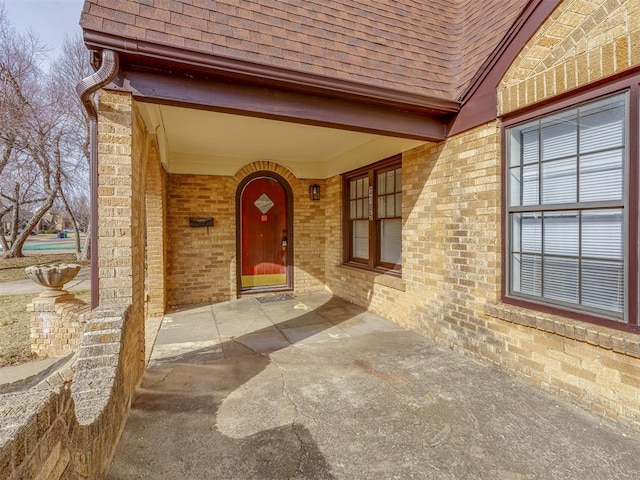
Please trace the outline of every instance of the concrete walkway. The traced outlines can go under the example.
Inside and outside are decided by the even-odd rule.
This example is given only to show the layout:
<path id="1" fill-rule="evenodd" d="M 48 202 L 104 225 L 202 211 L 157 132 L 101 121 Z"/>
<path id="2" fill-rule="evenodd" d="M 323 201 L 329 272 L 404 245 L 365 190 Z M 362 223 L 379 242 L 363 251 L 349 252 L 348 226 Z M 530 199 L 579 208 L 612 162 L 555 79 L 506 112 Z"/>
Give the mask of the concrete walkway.
<path id="1" fill-rule="evenodd" d="M 277 298 L 266 304 L 250 298 L 177 312 L 164 317 L 143 383 L 137 395 L 107 479 L 349 479 L 489 479 L 493 480 L 556 479 L 636 479 L 640 470 L 640 436 L 638 430 L 620 427 L 518 382 L 502 372 L 436 346 L 432 342 L 326 293 Z"/>

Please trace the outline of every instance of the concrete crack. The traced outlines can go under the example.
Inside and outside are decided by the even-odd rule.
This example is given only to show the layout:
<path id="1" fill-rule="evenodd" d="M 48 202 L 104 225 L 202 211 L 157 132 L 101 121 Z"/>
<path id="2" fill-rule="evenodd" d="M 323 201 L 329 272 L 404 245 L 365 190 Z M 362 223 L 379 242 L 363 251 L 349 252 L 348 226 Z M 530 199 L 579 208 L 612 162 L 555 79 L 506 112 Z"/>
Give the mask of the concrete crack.
<path id="1" fill-rule="evenodd" d="M 250 350 L 253 354 L 263 356 L 268 358 L 268 354 L 261 352 L 258 351 L 248 345 L 236 340 L 236 337 L 231 337 L 229 340 L 234 343 Z M 223 354 L 224 352 L 224 347 L 223 349 Z"/>
<path id="2" fill-rule="evenodd" d="M 150 385 L 143 387 L 150 389 L 159 385 L 165 381 L 173 372 L 174 368 L 172 366 L 169 371 L 158 381 Z"/>
<path id="3" fill-rule="evenodd" d="M 308 452 L 306 443 L 304 442 L 296 428 L 295 425 L 292 425 L 293 432 L 297 439 L 300 445 L 301 452 L 299 457 L 297 471 L 296 475 L 289 478 L 289 480 L 294 480 L 298 474 L 303 474 L 304 470 L 303 465 L 305 464 L 308 457 Z"/>
<path id="4" fill-rule="evenodd" d="M 223 356 L 226 360 L 226 353 L 224 352 L 223 341 L 218 324 L 218 320 L 213 307 L 211 304 L 210 309 L 210 313 L 212 317 L 213 320 L 213 324 L 215 328 L 219 344 L 222 350 Z"/>
<path id="5" fill-rule="evenodd" d="M 294 418 L 292 422 L 292 426 L 295 424 L 297 419 L 300 415 L 300 411 L 296 403 L 291 396 L 289 392 L 287 387 L 287 383 L 284 369 L 278 362 L 271 358 L 271 362 L 279 369 L 280 375 L 282 379 L 282 395 L 291 403 L 294 408 L 295 412 Z"/>
<path id="6" fill-rule="evenodd" d="M 298 441 L 300 448 L 300 454 L 298 460 L 298 467 L 295 475 L 291 476 L 288 480 L 293 480 L 299 475 L 304 473 L 304 469 L 303 467 L 309 455 L 306 443 L 300 435 L 297 426 L 297 420 L 301 415 L 300 409 L 288 390 L 285 372 L 284 368 L 279 363 L 272 359 L 271 360 L 273 363 L 279 370 L 282 381 L 282 396 L 288 400 L 294 409 L 294 416 L 291 425 L 292 431 Z"/>

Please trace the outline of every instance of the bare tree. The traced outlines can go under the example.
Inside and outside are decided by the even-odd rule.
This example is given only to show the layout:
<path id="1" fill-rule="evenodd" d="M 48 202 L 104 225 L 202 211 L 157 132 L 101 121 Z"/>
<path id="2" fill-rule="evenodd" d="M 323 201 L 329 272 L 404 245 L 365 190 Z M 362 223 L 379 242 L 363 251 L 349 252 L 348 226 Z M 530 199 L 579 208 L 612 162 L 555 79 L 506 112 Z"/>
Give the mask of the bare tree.
<path id="1" fill-rule="evenodd" d="M 89 189 L 88 173 L 89 145 L 89 121 L 75 90 L 75 85 L 91 71 L 87 52 L 79 37 L 67 38 L 61 55 L 50 64 L 48 72 L 44 72 L 39 68 L 44 49 L 32 34 L 18 34 L 7 22 L 2 3 L 0 5 L 0 219 L 10 218 L 11 230 L 7 233 L 0 227 L 0 239 L 5 257 L 22 256 L 22 248 L 31 232 L 54 204 L 59 202 L 71 219 L 74 226 L 78 258 L 83 257 L 80 240 L 79 212 L 75 211 L 72 199 L 81 198 Z M 86 249 L 83 256 L 88 257 Z"/>
<path id="2" fill-rule="evenodd" d="M 51 92 L 58 96 L 58 104 L 64 108 L 66 123 L 66 132 L 64 138 L 64 143 L 66 151 L 65 162 L 63 162 L 60 189 L 60 198 L 74 226 L 77 256 L 79 260 L 87 260 L 90 256 L 90 231 L 81 250 L 80 240 L 80 216 L 85 213 L 74 208 L 81 205 L 72 198 L 80 198 L 89 191 L 89 134 L 90 122 L 86 111 L 77 95 L 75 88 L 80 81 L 92 73 L 87 50 L 79 36 L 68 37 L 64 38 L 63 53 L 51 64 L 49 79 Z"/>
<path id="3" fill-rule="evenodd" d="M 56 194 L 55 186 L 51 187 L 52 175 L 55 175 L 55 163 L 49 162 L 49 157 L 56 154 L 55 133 L 50 131 L 42 120 L 48 116 L 43 114 L 47 106 L 41 104 L 42 98 L 39 79 L 43 76 L 39 66 L 44 49 L 35 36 L 31 34 L 18 34 L 7 21 L 3 5 L 0 5 L 0 156 L 0 197 L 2 201 L 0 212 L 9 209 L 12 221 L 12 225 L 9 242 L 4 237 L 4 230 L 0 232 L 5 257 L 22 256 L 22 247 L 31 231 L 50 207 Z M 35 162 L 35 167 L 44 175 L 41 179 L 25 182 L 19 178 L 30 159 Z M 33 202 L 33 214 L 22 231 L 18 231 L 18 223 L 21 219 L 20 213 L 25 201 Z M 25 200 L 36 184 L 43 189 L 42 202 L 38 203 L 33 199 Z M 53 152 L 47 147 L 54 146 Z"/>

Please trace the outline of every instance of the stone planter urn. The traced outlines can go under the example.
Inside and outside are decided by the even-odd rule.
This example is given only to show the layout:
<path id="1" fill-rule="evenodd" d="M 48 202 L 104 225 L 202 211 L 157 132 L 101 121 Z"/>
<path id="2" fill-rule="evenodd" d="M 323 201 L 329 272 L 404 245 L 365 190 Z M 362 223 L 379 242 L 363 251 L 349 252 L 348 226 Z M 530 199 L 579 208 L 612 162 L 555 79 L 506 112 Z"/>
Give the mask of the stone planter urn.
<path id="1" fill-rule="evenodd" d="M 30 329 L 31 351 L 40 357 L 59 356 L 64 356 L 74 351 L 79 347 L 90 310 L 89 306 L 62 288 L 64 285 L 74 279 L 80 270 L 82 265 L 71 263 L 53 263 L 27 267 L 25 271 L 29 278 L 46 289 L 26 307 L 30 314 Z"/>
<path id="2" fill-rule="evenodd" d="M 38 295 L 42 298 L 72 297 L 74 296 L 62 288 L 64 285 L 74 279 L 81 269 L 81 265 L 70 263 L 60 263 L 56 264 L 47 264 L 30 266 L 25 269 L 26 273 L 31 280 L 45 287 L 45 291 Z"/>

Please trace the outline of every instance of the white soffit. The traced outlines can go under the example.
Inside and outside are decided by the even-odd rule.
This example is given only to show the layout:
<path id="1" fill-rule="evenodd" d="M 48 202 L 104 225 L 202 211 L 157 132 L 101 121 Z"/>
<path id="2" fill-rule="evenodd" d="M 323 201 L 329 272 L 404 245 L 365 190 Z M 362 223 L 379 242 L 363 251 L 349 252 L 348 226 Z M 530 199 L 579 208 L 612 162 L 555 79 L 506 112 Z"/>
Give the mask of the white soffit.
<path id="1" fill-rule="evenodd" d="M 138 106 L 149 132 L 157 134 L 161 160 L 168 173 L 219 175 L 234 175 L 242 166 L 255 161 L 272 161 L 287 167 L 299 178 L 327 178 L 375 162 L 426 143 L 421 141 L 257 118 L 171 106 L 151 104 L 139 102 Z"/>

